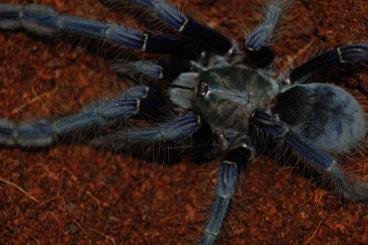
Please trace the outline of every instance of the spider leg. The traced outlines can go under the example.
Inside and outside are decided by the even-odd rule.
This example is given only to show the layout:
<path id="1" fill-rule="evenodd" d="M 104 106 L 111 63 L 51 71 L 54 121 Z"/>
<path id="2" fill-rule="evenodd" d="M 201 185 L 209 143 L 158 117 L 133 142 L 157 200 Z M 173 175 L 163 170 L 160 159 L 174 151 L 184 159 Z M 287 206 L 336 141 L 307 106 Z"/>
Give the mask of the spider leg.
<path id="1" fill-rule="evenodd" d="M 159 62 L 152 60 L 136 60 L 138 61 L 117 63 L 113 65 L 113 70 L 122 75 L 131 75 L 129 76 L 143 75 L 153 79 L 159 80 L 163 79 L 169 81 L 177 77 L 180 73 L 190 71 L 192 67 L 191 62 L 187 60 L 168 62 L 167 63 Z"/>
<path id="2" fill-rule="evenodd" d="M 240 169 L 243 170 L 247 169 L 251 161 L 250 160 L 252 155 L 250 149 L 244 148 L 239 148 L 232 151 L 226 156 L 221 165 L 219 171 L 217 183 L 216 194 L 215 200 L 213 205 L 211 214 L 208 220 L 201 243 L 203 245 L 211 245 L 215 243 L 219 236 L 230 205 L 232 199 L 236 188 L 239 172 Z"/>
<path id="3" fill-rule="evenodd" d="M 254 31 L 247 36 L 245 42 L 245 47 L 247 51 L 247 58 L 249 63 L 253 66 L 259 68 L 263 68 L 267 67 L 273 63 L 275 58 L 274 51 L 268 45 L 272 40 L 286 10 L 290 4 L 291 1 L 287 0 L 268 0 L 266 4 L 264 17 L 262 22 L 256 27 Z"/>
<path id="4" fill-rule="evenodd" d="M 327 51 L 313 58 L 307 62 L 291 70 L 288 76 L 289 81 L 293 83 L 302 83 L 308 79 L 313 74 L 327 68 L 335 66 L 341 64 L 351 63 L 364 62 L 368 61 L 368 44 L 354 44 Z"/>
<path id="5" fill-rule="evenodd" d="M 289 146 L 290 146 L 292 150 L 305 159 L 312 169 L 318 171 L 323 178 L 327 177 L 327 181 L 332 185 L 332 191 L 344 199 L 354 201 L 368 201 L 368 183 L 360 181 L 353 181 L 346 176 L 340 168 L 334 158 L 327 153 L 314 147 L 312 143 L 304 139 L 302 135 L 296 133 L 285 123 L 281 121 L 275 116 L 260 110 L 256 110 L 253 114 L 250 120 L 251 124 L 258 130 L 277 139 L 281 140 Z"/>
<path id="6" fill-rule="evenodd" d="M 261 110 L 255 110 L 250 118 L 250 122 L 252 126 L 253 126 L 262 133 L 269 135 L 277 140 L 282 140 L 300 155 L 324 169 L 327 169 L 333 164 L 334 160 L 330 155 L 324 152 L 317 149 L 306 140 L 302 135 L 295 132 L 284 122 L 279 119 L 275 116 L 271 114 Z"/>
<path id="7" fill-rule="evenodd" d="M 368 182 L 361 181 L 352 179 L 347 177 L 346 175 L 336 162 L 334 162 L 329 169 L 325 170 L 320 170 L 321 174 L 323 177 L 326 175 L 331 186 L 331 190 L 337 195 L 341 196 L 345 200 L 357 202 L 368 202 Z"/>
<path id="8" fill-rule="evenodd" d="M 157 35 L 150 33 L 145 33 L 119 25 L 101 22 L 89 19 L 85 19 L 74 16 L 64 15 L 60 15 L 52 8 L 44 5 L 34 4 L 28 4 L 24 6 L 16 4 L 0 4 L 0 30 L 16 30 L 22 28 L 34 34 L 49 36 L 54 36 L 62 34 L 71 34 L 90 37 L 103 41 L 107 43 L 133 49 L 138 49 L 145 52 L 156 53 L 184 54 L 189 53 L 193 53 L 193 46 L 187 40 L 178 38 L 171 36 Z"/>
<path id="9" fill-rule="evenodd" d="M 190 136 L 199 129 L 201 124 L 199 116 L 194 113 L 189 113 L 182 116 L 178 117 L 171 121 L 166 123 L 163 123 L 155 127 L 145 128 L 144 127 L 128 128 L 114 133 L 110 135 L 98 137 L 92 140 L 91 143 L 92 145 L 100 147 L 112 147 L 116 149 L 120 147 L 123 148 L 127 144 L 142 143 L 146 143 L 168 141 L 176 140 Z"/>
<path id="10" fill-rule="evenodd" d="M 233 49 L 235 48 L 233 42 L 226 37 L 215 30 L 208 27 L 198 22 L 190 17 L 186 16 L 174 6 L 162 0 L 101 0 L 104 2 L 110 3 L 112 6 L 115 5 L 123 4 L 127 2 L 131 2 L 133 4 L 138 4 L 143 6 L 152 12 L 167 24 L 173 28 L 177 31 L 190 38 L 194 40 L 200 40 L 201 43 L 204 43 L 204 47 L 211 47 L 211 51 L 223 54 L 234 51 Z"/>
<path id="11" fill-rule="evenodd" d="M 58 119 L 52 120 L 41 119 L 33 122 L 23 122 L 18 124 L 6 119 L 0 119 L 0 145 L 10 146 L 31 147 L 44 147 L 49 146 L 57 142 L 57 140 L 66 135 L 94 127 L 100 127 L 109 124 L 113 120 L 126 119 L 142 111 L 142 102 L 149 96 L 150 88 L 143 86 L 138 86 L 130 89 L 117 98 L 93 104 L 85 107 L 78 113 L 66 116 Z"/>
<path id="12" fill-rule="evenodd" d="M 268 0 L 265 8 L 265 12 L 264 17 L 262 23 L 258 25 L 252 33 L 246 37 L 245 44 L 245 48 L 250 51 L 259 51 L 263 48 L 267 46 L 272 39 L 273 36 L 282 19 L 283 14 L 289 5 L 291 1 L 279 0 Z"/>

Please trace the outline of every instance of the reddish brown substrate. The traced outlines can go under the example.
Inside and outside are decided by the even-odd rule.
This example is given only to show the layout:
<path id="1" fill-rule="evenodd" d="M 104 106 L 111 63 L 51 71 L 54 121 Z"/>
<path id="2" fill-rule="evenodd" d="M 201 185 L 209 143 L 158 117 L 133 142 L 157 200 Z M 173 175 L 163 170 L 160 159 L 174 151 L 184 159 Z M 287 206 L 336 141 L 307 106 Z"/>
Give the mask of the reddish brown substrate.
<path id="1" fill-rule="evenodd" d="M 217 162 L 199 165 L 186 161 L 169 167 L 153 166 L 144 162 L 109 152 L 96 150 L 85 145 L 60 146 L 40 152 L 27 152 L 16 149 L 0 149 L 0 244 L 192 244 L 200 238 L 216 182 Z M 247 178 L 243 181 L 238 189 L 236 201 L 224 230 L 223 243 L 240 244 L 368 244 L 368 204 L 344 204 L 336 197 L 287 169 L 274 164 L 272 160 L 261 157 L 253 165 Z M 74 49 L 68 43 L 49 44 L 21 33 L 0 33 L 0 117 L 8 117 L 18 120 L 76 111 L 83 105 L 97 98 L 113 92 L 117 86 L 115 75 L 109 72 L 109 64 L 100 57 L 86 53 L 83 48 Z M 310 45 L 310 50 L 298 56 L 301 60 L 309 54 L 328 47 L 333 47 L 350 42 L 368 41 L 368 3 L 364 0 L 335 0 L 331 1 L 309 0 L 298 0 L 290 11 L 295 18 L 286 25 L 286 30 L 275 45 L 281 67 L 291 63 L 294 55 Z M 260 17 L 253 8 L 254 1 L 247 0 L 198 0 L 182 1 L 178 4 L 212 26 L 232 35 L 236 40 L 241 41 L 247 27 L 253 25 L 253 17 Z M 110 12 L 94 0 L 73 1 L 43 0 L 38 2 L 52 5 L 62 12 L 101 19 L 122 20 L 116 12 Z M 368 72 L 353 75 L 351 79 L 342 79 L 339 84 L 346 87 L 364 99 L 368 90 Z M 361 173 L 368 176 L 368 168 L 361 159 L 352 161 L 362 169 Z M 11 183 L 26 191 L 24 194 Z"/>

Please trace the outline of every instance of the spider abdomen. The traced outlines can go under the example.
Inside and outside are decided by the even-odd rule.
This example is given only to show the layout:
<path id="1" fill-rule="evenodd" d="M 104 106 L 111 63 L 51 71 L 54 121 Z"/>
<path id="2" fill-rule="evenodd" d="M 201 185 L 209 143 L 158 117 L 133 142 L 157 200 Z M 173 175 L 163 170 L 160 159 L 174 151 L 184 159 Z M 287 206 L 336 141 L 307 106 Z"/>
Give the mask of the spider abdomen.
<path id="1" fill-rule="evenodd" d="M 292 129 L 299 133 L 321 150 L 332 153 L 337 153 L 346 152 L 354 148 L 365 135 L 367 130 L 366 121 L 363 110 L 357 100 L 350 94 L 344 90 L 336 86 L 328 84 L 312 83 L 313 84 L 296 85 L 277 96 L 273 110 L 273 112 L 279 115 L 280 119 L 290 125 Z"/>

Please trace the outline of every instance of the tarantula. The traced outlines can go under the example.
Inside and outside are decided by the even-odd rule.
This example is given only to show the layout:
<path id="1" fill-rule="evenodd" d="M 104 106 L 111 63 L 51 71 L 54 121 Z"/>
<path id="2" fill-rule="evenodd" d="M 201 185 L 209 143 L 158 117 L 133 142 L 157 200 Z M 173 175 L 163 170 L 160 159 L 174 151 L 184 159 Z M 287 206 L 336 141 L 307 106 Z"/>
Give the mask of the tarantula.
<path id="1" fill-rule="evenodd" d="M 268 1 L 262 23 L 245 39 L 244 45 L 239 45 L 233 40 L 185 15 L 173 6 L 161 0 L 103 0 L 114 7 L 126 4 L 137 5 L 163 22 L 176 33 L 169 35 L 142 32 L 119 25 L 59 14 L 50 7 L 36 4 L 21 5 L 13 4 L 0 4 L 0 29 L 12 31 L 22 29 L 34 34 L 51 37 L 67 34 L 97 39 L 105 43 L 150 53 L 169 54 L 175 56 L 175 60 L 161 62 L 152 60 L 136 61 L 117 65 L 118 71 L 130 75 L 140 74 L 153 80 L 169 81 L 166 97 L 178 116 L 155 127 L 143 127 L 121 128 L 122 122 L 130 118 L 137 118 L 152 111 L 156 101 L 160 96 L 157 90 L 148 84 L 134 86 L 116 98 L 95 103 L 85 107 L 78 113 L 51 120 L 43 119 L 28 122 L 16 123 L 6 119 L 0 119 L 0 144 L 9 147 L 39 148 L 48 147 L 61 142 L 66 138 L 92 128 L 103 129 L 115 123 L 120 126 L 107 131 L 98 130 L 91 141 L 93 145 L 101 147 L 128 146 L 132 144 L 168 141 L 175 141 L 192 136 L 205 124 L 210 127 L 214 141 L 211 154 L 222 157 L 222 163 L 219 170 L 215 201 L 201 240 L 201 244 L 214 244 L 219 236 L 236 187 L 239 173 L 247 169 L 257 154 L 256 146 L 265 140 L 288 149 L 292 154 L 302 159 L 305 166 L 317 172 L 331 184 L 335 193 L 345 199 L 355 201 L 366 201 L 368 197 L 368 183 L 348 179 L 335 159 L 337 155 L 354 150 L 365 137 L 367 128 L 363 109 L 352 95 L 337 86 L 320 83 L 309 83 L 312 75 L 326 68 L 332 68 L 340 64 L 368 61 L 368 44 L 349 45 L 325 52 L 295 68 L 291 68 L 276 78 L 272 66 L 274 55 L 268 45 L 288 5 L 288 1 Z"/>

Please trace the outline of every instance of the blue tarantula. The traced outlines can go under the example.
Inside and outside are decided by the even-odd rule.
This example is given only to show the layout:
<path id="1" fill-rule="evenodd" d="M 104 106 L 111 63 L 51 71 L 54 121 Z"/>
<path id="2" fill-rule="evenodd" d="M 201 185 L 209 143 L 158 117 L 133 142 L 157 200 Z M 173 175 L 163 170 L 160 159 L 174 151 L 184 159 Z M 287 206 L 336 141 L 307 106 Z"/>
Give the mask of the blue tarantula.
<path id="1" fill-rule="evenodd" d="M 61 142 L 66 138 L 93 128 L 102 129 L 117 123 L 118 127 L 112 127 L 109 131 L 98 130 L 91 140 L 92 145 L 104 147 L 127 147 L 132 144 L 175 141 L 192 136 L 204 125 L 209 125 L 213 139 L 212 154 L 222 156 L 222 163 L 219 170 L 215 201 L 200 244 L 214 244 L 219 236 L 236 187 L 239 174 L 248 168 L 258 152 L 256 148 L 261 138 L 287 148 L 297 157 L 302 158 L 305 166 L 320 174 L 333 187 L 333 191 L 344 199 L 355 201 L 366 201 L 368 197 L 368 183 L 352 180 L 346 176 L 335 159 L 340 154 L 354 150 L 365 137 L 367 129 L 364 111 L 355 98 L 344 90 L 333 85 L 309 82 L 312 75 L 326 68 L 330 69 L 340 64 L 368 61 L 368 44 L 349 45 L 325 52 L 275 78 L 271 65 L 274 59 L 273 52 L 268 46 L 289 2 L 276 0 L 267 2 L 263 21 L 245 40 L 243 48 L 229 38 L 185 15 L 173 6 L 161 0 L 102 0 L 112 6 L 130 5 L 139 6 L 149 14 L 158 18 L 173 30 L 170 35 L 142 32 L 112 23 L 105 23 L 56 13 L 51 7 L 34 4 L 23 5 L 11 4 L 0 4 L 0 29 L 7 31 L 23 29 L 33 34 L 52 37 L 68 34 L 95 39 L 116 46 L 140 50 L 147 53 L 169 54 L 175 57 L 175 61 L 135 61 L 116 66 L 119 72 L 134 75 L 140 74 L 153 80 L 165 80 L 169 82 L 164 101 L 173 107 L 178 117 L 154 127 L 143 127 L 121 128 L 122 122 L 130 118 L 148 119 L 140 116 L 153 111 L 160 94 L 153 86 L 139 85 L 131 88 L 114 99 L 102 101 L 85 107 L 78 113 L 51 120 L 43 119 L 19 123 L 4 119 L 0 119 L 0 144 L 9 147 L 39 148 L 51 146 Z"/>

